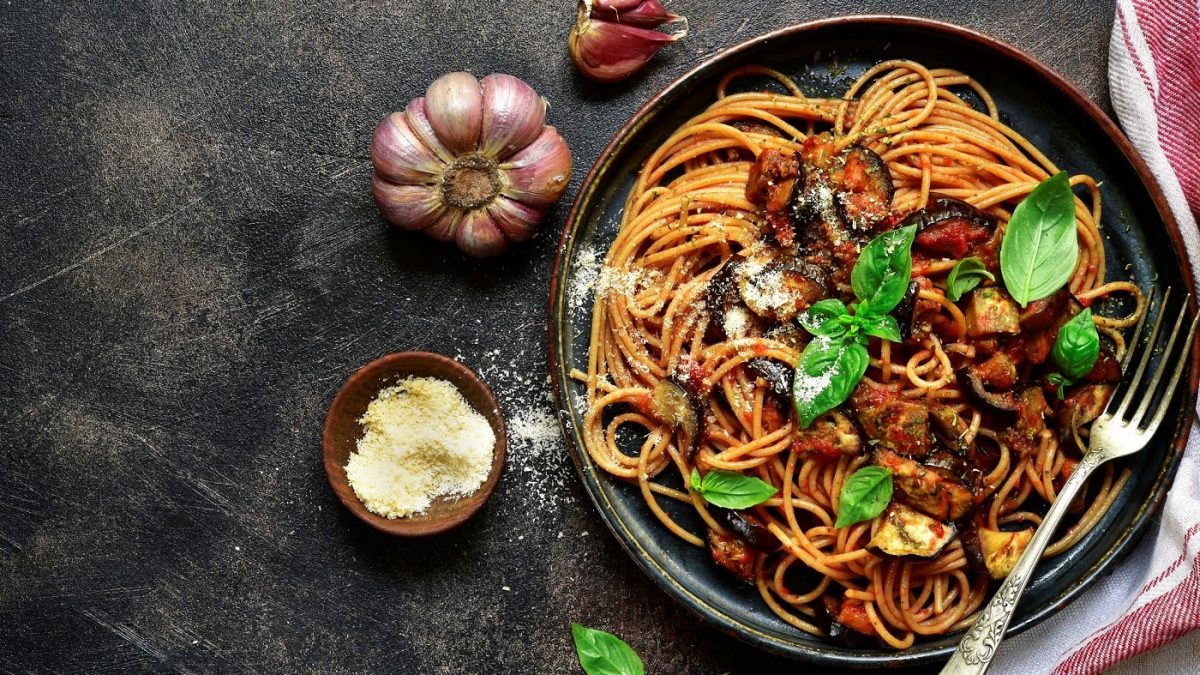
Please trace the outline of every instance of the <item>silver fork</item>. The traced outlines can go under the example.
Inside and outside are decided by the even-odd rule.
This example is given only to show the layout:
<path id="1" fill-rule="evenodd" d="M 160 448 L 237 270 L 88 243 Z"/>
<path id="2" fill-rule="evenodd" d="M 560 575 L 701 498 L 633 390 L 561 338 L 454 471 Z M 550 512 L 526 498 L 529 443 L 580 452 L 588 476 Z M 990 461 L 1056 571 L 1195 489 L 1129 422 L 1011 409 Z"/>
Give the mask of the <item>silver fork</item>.
<path id="1" fill-rule="evenodd" d="M 1140 361 L 1124 395 L 1118 404 L 1115 390 L 1105 412 L 1092 424 L 1088 450 L 1060 490 L 1025 551 L 999 589 L 960 642 L 959 646 L 940 673 L 958 675 L 987 671 L 1031 575 L 1073 499 L 1093 471 L 1107 461 L 1136 453 L 1146 446 L 1163 420 L 1172 402 L 1172 395 L 1183 373 L 1200 315 L 1191 322 L 1180 354 L 1175 351 L 1176 339 L 1184 322 L 1190 296 L 1186 298 L 1150 383 L 1143 388 L 1143 377 L 1156 347 L 1170 292 L 1169 287 L 1164 294 L 1152 330 L 1146 338 Z M 1122 364 L 1122 371 L 1127 370 L 1135 352 L 1151 306 L 1139 321 Z M 1173 365 L 1174 369 L 1158 397 L 1159 402 L 1143 428 L 1142 423 L 1159 390 L 1163 376 Z M 1141 400 L 1133 412 L 1128 411 L 1140 391 Z"/>

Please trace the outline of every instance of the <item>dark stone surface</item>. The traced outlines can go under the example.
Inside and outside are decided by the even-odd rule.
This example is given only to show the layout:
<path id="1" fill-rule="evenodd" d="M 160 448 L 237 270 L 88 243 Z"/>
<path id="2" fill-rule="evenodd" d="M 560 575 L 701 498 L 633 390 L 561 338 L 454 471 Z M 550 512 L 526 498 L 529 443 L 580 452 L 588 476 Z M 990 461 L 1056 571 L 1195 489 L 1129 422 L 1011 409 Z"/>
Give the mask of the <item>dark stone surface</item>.
<path id="1" fill-rule="evenodd" d="M 599 522 L 561 451 L 514 438 L 508 471 L 490 505 L 454 533 L 422 541 L 391 540 L 354 521 L 337 503 L 320 468 L 319 436 L 325 410 L 339 384 L 358 366 L 385 352 L 426 348 L 457 356 L 483 373 L 512 417 L 548 413 L 545 323 L 549 274 L 565 204 L 553 209 L 544 234 L 496 261 L 468 261 L 444 246 L 386 229 L 370 201 L 367 144 L 374 125 L 449 69 L 513 72 L 553 102 L 550 117 L 576 153 L 572 194 L 600 149 L 640 103 L 695 62 L 732 43 L 794 22 L 834 14 L 901 12 L 954 21 L 1012 41 L 1056 68 L 1103 105 L 1112 1 L 738 3 L 676 0 L 670 7 L 691 17 L 691 36 L 664 52 L 645 74 L 624 85 L 596 88 L 572 74 L 564 40 L 575 11 L 571 2 L 304 2 L 8 3 L 0 11 L 0 139 L 0 244 L 5 263 L 0 269 L 0 671 L 457 672 L 577 672 L 568 626 L 573 620 L 620 633 L 642 654 L 651 673 L 776 672 L 789 665 L 743 647 L 678 608 L 638 572 Z"/>

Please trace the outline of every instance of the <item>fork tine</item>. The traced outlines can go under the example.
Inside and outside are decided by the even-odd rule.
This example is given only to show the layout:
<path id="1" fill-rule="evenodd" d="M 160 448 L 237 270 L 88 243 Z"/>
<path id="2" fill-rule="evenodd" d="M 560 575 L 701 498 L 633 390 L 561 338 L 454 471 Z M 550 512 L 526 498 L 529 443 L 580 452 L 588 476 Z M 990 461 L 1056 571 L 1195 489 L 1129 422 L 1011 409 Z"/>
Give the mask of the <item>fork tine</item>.
<path id="1" fill-rule="evenodd" d="M 1152 289 L 1147 300 L 1146 309 L 1138 320 L 1131 335 L 1131 340 L 1128 344 L 1126 351 L 1120 363 L 1122 374 L 1127 372 L 1132 361 L 1136 350 L 1134 349 L 1143 335 L 1143 329 L 1148 316 L 1153 312 L 1155 305 L 1155 291 Z M 1169 295 L 1170 288 L 1168 288 L 1166 294 L 1162 299 L 1164 303 Z M 1159 303 L 1160 308 L 1163 303 Z"/>
<path id="2" fill-rule="evenodd" d="M 1159 305 L 1159 310 L 1149 336 L 1136 340 L 1146 344 L 1142 357 L 1133 377 L 1129 381 L 1129 386 L 1118 407 L 1111 414 L 1116 417 L 1122 416 L 1130 404 L 1141 382 L 1141 379 L 1150 360 L 1157 340 L 1162 321 L 1165 315 L 1165 308 L 1172 289 L 1168 287 L 1165 291 Z"/>
<path id="3" fill-rule="evenodd" d="M 1192 322 L 1183 345 L 1183 352 L 1179 359 L 1174 371 L 1155 412 L 1148 423 L 1144 434 L 1148 437 L 1153 435 L 1164 418 L 1169 407 L 1176 387 L 1185 369 L 1189 355 L 1189 347 L 1192 343 L 1197 327 L 1200 322 L 1200 313 Z"/>
<path id="4" fill-rule="evenodd" d="M 1173 327 L 1167 343 L 1162 352 L 1162 357 L 1136 411 L 1127 423 L 1133 426 L 1137 426 L 1151 403 L 1163 373 L 1167 371 L 1170 366 L 1169 360 L 1181 327 L 1186 317 L 1186 311 L 1191 294 L 1185 296 L 1182 310 Z M 1186 356 L 1181 361 L 1186 361 Z M 1166 309 L 1165 304 L 1162 311 Z"/>

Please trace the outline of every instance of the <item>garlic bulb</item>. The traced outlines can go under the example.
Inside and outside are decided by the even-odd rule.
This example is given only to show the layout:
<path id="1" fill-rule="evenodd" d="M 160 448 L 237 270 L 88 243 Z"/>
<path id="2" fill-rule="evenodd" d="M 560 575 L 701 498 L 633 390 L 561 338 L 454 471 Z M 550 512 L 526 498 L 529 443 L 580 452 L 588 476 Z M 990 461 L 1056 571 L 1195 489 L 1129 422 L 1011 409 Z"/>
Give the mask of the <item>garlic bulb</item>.
<path id="1" fill-rule="evenodd" d="M 571 175 L 571 153 L 554 127 L 544 125 L 547 103 L 525 82 L 507 74 L 490 74 L 480 81 L 465 71 L 441 76 L 430 85 L 424 97 L 412 100 L 404 111 L 390 114 L 376 128 L 371 145 L 374 199 L 382 215 L 388 221 L 404 229 L 422 231 L 438 240 L 453 241 L 468 255 L 486 257 L 499 254 L 510 244 L 531 238 L 548 208 L 563 194 Z"/>
<path id="2" fill-rule="evenodd" d="M 569 52 L 578 70 L 588 78 L 602 82 L 613 82 L 626 78 L 642 68 L 659 49 L 684 37 L 687 31 L 685 18 L 667 12 L 659 0 L 580 0 L 576 22 L 569 35 Z M 666 34 L 653 29 L 663 24 L 684 21 L 684 29 L 674 34 Z"/>

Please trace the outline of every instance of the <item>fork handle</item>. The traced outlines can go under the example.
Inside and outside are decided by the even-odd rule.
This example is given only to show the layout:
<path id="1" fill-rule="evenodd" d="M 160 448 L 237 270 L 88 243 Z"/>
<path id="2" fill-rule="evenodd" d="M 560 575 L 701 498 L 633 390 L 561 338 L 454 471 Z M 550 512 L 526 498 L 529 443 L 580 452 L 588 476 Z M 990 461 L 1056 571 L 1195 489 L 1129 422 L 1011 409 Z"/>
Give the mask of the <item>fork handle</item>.
<path id="1" fill-rule="evenodd" d="M 1031 575 L 1064 516 L 1069 505 L 1093 471 L 1107 459 L 1101 452 L 1088 451 L 1071 474 L 1054 500 L 1027 547 L 1001 586 L 960 642 L 957 649 L 941 672 L 945 675 L 983 674 L 987 671 Z"/>

